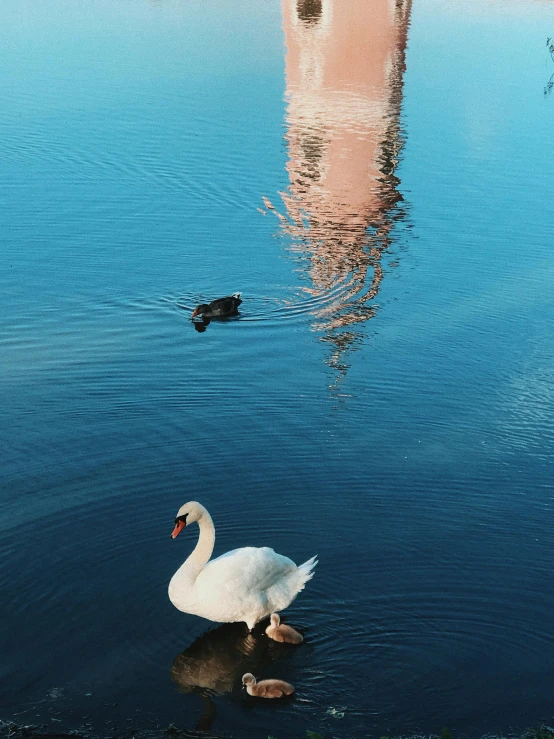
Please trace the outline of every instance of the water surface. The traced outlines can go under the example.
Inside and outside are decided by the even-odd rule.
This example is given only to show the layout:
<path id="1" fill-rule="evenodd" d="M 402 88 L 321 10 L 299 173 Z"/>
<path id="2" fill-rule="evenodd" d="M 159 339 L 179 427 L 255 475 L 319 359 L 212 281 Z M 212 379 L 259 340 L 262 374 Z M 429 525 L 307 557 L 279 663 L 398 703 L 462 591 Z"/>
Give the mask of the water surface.
<path id="1" fill-rule="evenodd" d="M 554 406 L 552 125 L 554 98 L 546 89 L 554 67 L 544 43 L 554 32 L 554 8 L 550 2 L 443 0 L 251 3 L 39 0 L 27 5 L 5 0 L 0 11 L 1 160 L 0 262 L 1 428 L 0 560 L 2 717 L 60 732 L 86 725 L 96 733 L 175 726 L 240 737 L 304 736 L 306 728 L 339 737 L 428 734 L 446 725 L 458 736 L 515 731 L 552 719 L 553 501 Z M 203 501 L 216 521 L 216 555 L 242 545 L 270 546 L 300 562 L 318 553 L 317 574 L 285 615 L 306 636 L 306 644 L 294 649 L 180 613 L 167 601 L 167 581 L 196 543 L 193 529 L 170 541 L 174 513 L 189 498 Z M 298 697 L 286 704 L 252 703 L 240 691 L 240 675 L 245 670 L 294 682 Z M 240 290 L 244 300 L 239 317 L 195 332 L 189 314 L 197 303 Z"/>

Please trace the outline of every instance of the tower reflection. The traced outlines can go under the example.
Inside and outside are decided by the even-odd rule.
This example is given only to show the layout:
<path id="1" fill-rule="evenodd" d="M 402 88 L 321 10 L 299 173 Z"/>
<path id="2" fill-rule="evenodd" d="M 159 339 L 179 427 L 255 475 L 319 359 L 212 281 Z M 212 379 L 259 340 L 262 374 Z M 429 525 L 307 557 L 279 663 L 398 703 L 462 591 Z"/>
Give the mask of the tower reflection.
<path id="1" fill-rule="evenodd" d="M 341 372 L 346 371 L 345 355 L 361 337 L 355 326 L 371 317 L 376 309 L 370 303 L 378 293 L 383 276 L 381 261 L 383 253 L 391 244 L 393 226 L 406 216 L 396 171 L 403 142 L 400 120 L 405 55 L 411 0 L 283 0 L 282 7 L 286 46 L 286 113 L 289 187 L 282 195 L 287 214 L 281 217 L 281 227 L 289 237 L 301 271 L 308 277 L 311 284 L 305 291 L 317 296 L 332 295 L 317 312 L 314 328 L 323 332 L 323 338 L 331 347 L 330 364 Z"/>

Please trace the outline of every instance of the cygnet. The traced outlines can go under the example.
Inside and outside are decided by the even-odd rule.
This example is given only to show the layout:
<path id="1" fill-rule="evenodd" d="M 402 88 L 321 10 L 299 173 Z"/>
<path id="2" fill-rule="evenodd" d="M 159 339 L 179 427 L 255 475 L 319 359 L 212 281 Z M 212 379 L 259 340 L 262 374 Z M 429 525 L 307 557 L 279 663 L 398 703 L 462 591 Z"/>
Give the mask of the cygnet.
<path id="1" fill-rule="evenodd" d="M 276 613 L 271 614 L 271 624 L 267 627 L 265 632 L 267 636 L 276 641 L 294 644 L 299 644 L 303 642 L 303 636 L 290 626 L 284 624 L 280 624 L 280 616 Z"/>
<path id="2" fill-rule="evenodd" d="M 269 679 L 263 680 L 258 683 L 252 673 L 245 673 L 242 678 L 242 683 L 246 687 L 248 694 L 255 697 L 268 698 L 279 698 L 290 695 L 295 692 L 294 686 L 284 681 L 277 679 Z"/>

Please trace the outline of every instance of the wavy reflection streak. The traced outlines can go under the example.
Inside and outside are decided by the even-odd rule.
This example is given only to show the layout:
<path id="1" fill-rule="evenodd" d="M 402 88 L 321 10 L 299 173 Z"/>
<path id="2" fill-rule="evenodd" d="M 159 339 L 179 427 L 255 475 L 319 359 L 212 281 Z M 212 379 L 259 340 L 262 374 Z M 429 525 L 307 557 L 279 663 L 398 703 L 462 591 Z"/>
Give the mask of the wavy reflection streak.
<path id="1" fill-rule="evenodd" d="M 342 372 L 346 366 L 343 355 L 363 337 L 354 327 L 375 315 L 373 302 L 383 280 L 382 255 L 394 242 L 393 227 L 407 216 L 396 173 L 404 143 L 400 119 L 405 59 L 411 0 L 354 0 L 348 4 L 330 0 L 283 0 L 282 7 L 286 46 L 286 142 L 288 153 L 289 188 L 280 194 L 287 214 L 282 216 L 266 198 L 264 203 L 280 217 L 281 227 L 290 240 L 290 250 L 299 264 L 299 269 L 312 283 L 303 289 L 314 296 L 326 295 L 340 283 L 348 286 L 336 299 L 319 311 L 312 326 L 332 348 L 329 364 Z"/>

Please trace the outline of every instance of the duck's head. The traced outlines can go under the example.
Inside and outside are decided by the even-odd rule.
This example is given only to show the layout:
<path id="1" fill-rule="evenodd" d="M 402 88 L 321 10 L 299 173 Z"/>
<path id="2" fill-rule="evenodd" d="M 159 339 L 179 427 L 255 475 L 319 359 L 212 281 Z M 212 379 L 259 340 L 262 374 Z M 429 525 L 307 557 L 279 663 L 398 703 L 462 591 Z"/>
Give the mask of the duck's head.
<path id="1" fill-rule="evenodd" d="M 243 675 L 242 680 L 242 684 L 245 686 L 253 685 L 256 684 L 256 679 L 253 674 L 249 673 L 247 673 Z"/>
<path id="2" fill-rule="evenodd" d="M 280 624 L 280 618 L 279 614 L 275 613 L 273 613 L 270 618 L 271 622 L 271 625 L 275 628 L 279 626 Z"/>
<path id="3" fill-rule="evenodd" d="M 194 310 L 191 317 L 193 318 L 198 315 L 206 313 L 209 309 L 209 305 L 207 304 L 199 304 Z"/>
<path id="4" fill-rule="evenodd" d="M 171 535 L 171 538 L 176 538 L 185 526 L 194 522 L 199 521 L 202 516 L 203 516 L 206 509 L 199 503 L 195 501 L 190 501 L 182 506 L 177 513 L 175 520 L 175 526 Z"/>

